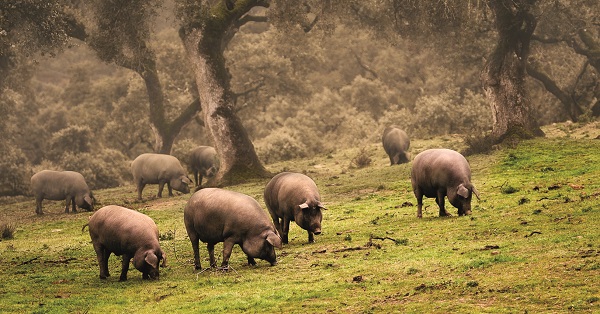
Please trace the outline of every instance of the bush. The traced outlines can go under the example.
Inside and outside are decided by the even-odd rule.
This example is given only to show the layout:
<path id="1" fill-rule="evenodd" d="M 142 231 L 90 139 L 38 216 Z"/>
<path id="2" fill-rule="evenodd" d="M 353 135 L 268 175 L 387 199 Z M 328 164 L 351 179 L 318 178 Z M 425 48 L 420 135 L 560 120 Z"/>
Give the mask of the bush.
<path id="1" fill-rule="evenodd" d="M 32 174 L 29 170 L 30 169 L 29 164 L 25 155 L 19 148 L 6 145 L 0 145 L 0 151 L 2 151 L 2 158 L 0 158 L 0 173 L 2 174 L 0 177 L 0 196 L 4 196 L 23 195 L 28 194 L 29 186 L 29 181 Z"/>
<path id="2" fill-rule="evenodd" d="M 83 175 L 87 183 L 91 189 L 99 189 L 113 187 L 121 185 L 131 180 L 130 161 L 121 153 L 115 150 L 109 149 L 104 149 L 95 154 L 87 153 L 81 153 L 77 154 L 69 153 L 64 154 L 58 162 L 58 167 L 65 170 L 77 171 Z"/>
<path id="3" fill-rule="evenodd" d="M 366 147 L 362 147 L 364 148 L 361 148 L 357 155 L 352 159 L 351 163 L 351 167 L 362 168 L 369 166 L 372 162 L 371 155 Z"/>
<path id="4" fill-rule="evenodd" d="M 0 239 L 11 239 L 14 237 L 14 233 L 16 229 L 17 228 L 13 225 L 8 223 L 4 223 L 0 224 Z"/>

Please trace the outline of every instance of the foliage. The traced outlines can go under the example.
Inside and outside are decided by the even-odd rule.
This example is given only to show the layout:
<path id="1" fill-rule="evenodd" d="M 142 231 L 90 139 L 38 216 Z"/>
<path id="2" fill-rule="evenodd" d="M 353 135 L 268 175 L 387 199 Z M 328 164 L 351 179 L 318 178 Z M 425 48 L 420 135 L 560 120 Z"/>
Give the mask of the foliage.
<path id="1" fill-rule="evenodd" d="M 336 151 L 329 156 L 316 156 L 272 164 L 268 169 L 274 172 L 285 169 L 309 174 L 316 182 L 327 210 L 323 214 L 323 232 L 313 244 L 306 244 L 306 232 L 293 223 L 290 227 L 290 243 L 277 250 L 278 264 L 273 267 L 258 259 L 256 267 L 250 267 L 241 249 L 236 246 L 231 256 L 229 273 L 213 269 L 194 271 L 192 250 L 183 225 L 182 210 L 190 195 L 136 202 L 134 185 L 95 191 L 96 198 L 103 204 L 121 204 L 149 215 L 157 224 L 162 235 L 161 246 L 168 256 L 168 267 L 161 268 L 160 281 L 145 281 L 134 267 L 130 267 L 128 282 L 117 282 L 122 261 L 113 255 L 109 258 L 109 268 L 113 275 L 106 280 L 99 280 L 97 261 L 88 233 L 80 231 L 91 213 L 64 214 L 63 202 L 47 202 L 45 216 L 32 218 L 35 206 L 33 198 L 0 206 L 0 217 L 20 222 L 13 240 L 0 242 L 2 310 L 8 312 L 124 312 L 133 309 L 137 312 L 222 313 L 253 312 L 430 313 L 597 312 L 600 308 L 596 280 L 600 271 L 600 232 L 595 227 L 600 216 L 597 204 L 600 197 L 598 140 L 568 138 L 563 134 L 561 138 L 529 140 L 513 148 L 468 157 L 473 171 L 473 182 L 481 193 L 481 200 L 473 199 L 473 214 L 466 217 L 438 217 L 434 199 L 425 199 L 425 218 L 417 219 L 409 180 L 410 164 L 391 166 L 380 144 L 372 144 L 373 160 L 371 167 L 345 169 L 358 148 Z M 262 195 L 267 178 L 227 188 L 253 196 L 264 207 Z M 460 144 L 438 138 L 434 140 L 414 139 L 414 147 L 452 146 Z M 506 181 L 520 190 L 512 194 L 502 194 L 500 186 Z M 208 265 L 206 246 L 200 245 L 202 264 Z M 222 245 L 217 243 L 215 251 L 219 260 Z M 531 200 L 517 207 L 518 201 L 526 197 Z M 457 211 L 446 202 L 452 214 Z"/>

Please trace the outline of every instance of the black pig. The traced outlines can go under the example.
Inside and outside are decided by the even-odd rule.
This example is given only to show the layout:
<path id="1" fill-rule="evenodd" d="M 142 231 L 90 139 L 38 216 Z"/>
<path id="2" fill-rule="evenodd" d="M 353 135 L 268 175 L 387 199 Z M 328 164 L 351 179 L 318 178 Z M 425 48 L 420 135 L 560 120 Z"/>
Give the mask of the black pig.
<path id="1" fill-rule="evenodd" d="M 299 173 L 283 172 L 273 177 L 267 185 L 264 192 L 264 197 L 266 205 L 277 229 L 282 237 L 283 243 L 288 243 L 288 234 L 290 221 L 294 221 L 302 228 L 308 231 L 308 242 L 314 242 L 314 234 L 321 235 L 322 209 L 326 209 L 321 202 L 319 192 L 316 185 L 312 179 L 305 175 Z"/>
<path id="2" fill-rule="evenodd" d="M 266 213 L 260 206 L 256 200 L 244 194 L 216 188 L 206 188 L 194 193 L 188 202 L 184 210 L 184 223 L 193 248 L 195 269 L 201 269 L 199 257 L 199 240 L 207 244 L 211 267 L 217 267 L 214 255 L 214 247 L 216 243 L 223 242 L 223 259 L 221 267 L 227 270 L 230 256 L 234 245 L 238 244 L 246 255 L 250 265 L 256 265 L 254 258 L 258 258 L 268 261 L 272 266 L 276 265 L 276 256 L 274 247 L 281 248 L 281 239 Z"/>
<path id="3" fill-rule="evenodd" d="M 435 198 L 439 208 L 439 216 L 451 216 L 445 209 L 445 197 L 447 196 L 451 204 L 458 209 L 458 216 L 467 215 L 471 213 L 471 200 L 473 192 L 479 199 L 479 193 L 470 181 L 471 177 L 471 172 L 470 167 L 466 159 L 459 153 L 455 151 L 447 149 L 429 149 L 418 154 L 414 159 L 411 172 L 411 179 L 412 187 L 418 203 L 417 217 L 422 218 L 422 197 Z"/>

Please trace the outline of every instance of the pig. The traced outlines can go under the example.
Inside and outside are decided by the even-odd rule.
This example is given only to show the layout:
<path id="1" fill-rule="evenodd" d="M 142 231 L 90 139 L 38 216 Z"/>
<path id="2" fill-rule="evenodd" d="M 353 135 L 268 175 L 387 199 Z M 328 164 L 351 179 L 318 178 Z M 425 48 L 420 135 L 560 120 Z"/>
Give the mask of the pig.
<path id="1" fill-rule="evenodd" d="M 219 170 L 220 164 L 216 150 L 212 147 L 208 146 L 199 146 L 191 152 L 190 161 L 190 167 L 193 173 L 196 187 L 201 186 L 203 177 L 210 178 L 214 176 Z"/>
<path id="2" fill-rule="evenodd" d="M 100 270 L 100 279 L 105 279 L 110 276 L 108 268 L 108 260 L 111 252 L 118 256 L 122 255 L 122 268 L 119 281 L 126 281 L 130 262 L 133 257 L 133 266 L 142 273 L 142 279 L 159 279 L 159 263 L 162 259 L 162 267 L 166 267 L 166 256 L 159 244 L 159 235 L 157 226 L 151 218 L 146 215 L 130 209 L 114 205 L 110 205 L 101 208 L 90 217 L 88 224 L 83 226 L 82 231 L 89 225 L 89 232 L 97 258 Z"/>
<path id="3" fill-rule="evenodd" d="M 321 232 L 322 210 L 326 209 L 321 202 L 320 195 L 316 185 L 313 180 L 304 174 L 289 172 L 282 172 L 273 177 L 265 187 L 264 198 L 266 205 L 274 223 L 282 238 L 284 244 L 288 244 L 288 237 L 290 221 L 295 221 L 298 226 L 307 231 L 309 244 L 314 242 L 314 234 L 319 235 Z"/>
<path id="4" fill-rule="evenodd" d="M 94 207 L 95 199 L 83 176 L 80 173 L 72 171 L 61 171 L 43 170 L 31 176 L 31 188 L 36 201 L 36 212 L 39 216 L 43 214 L 42 207 L 42 202 L 44 199 L 53 200 L 66 200 L 65 214 L 69 212 L 69 205 L 72 204 L 72 212 L 76 213 L 76 206 L 84 209 L 88 211 L 93 211 Z"/>
<path id="5" fill-rule="evenodd" d="M 391 165 L 395 165 L 409 162 L 410 158 L 408 151 L 410 145 L 410 141 L 408 136 L 405 131 L 402 130 L 395 126 L 390 126 L 385 129 L 383 134 L 382 139 L 383 146 L 385 151 L 389 157 Z"/>
<path id="6" fill-rule="evenodd" d="M 475 194 L 479 200 L 479 193 L 475 187 L 471 182 L 471 172 L 469 164 L 465 158 L 458 152 L 448 149 L 428 149 L 418 154 L 413 161 L 411 172 L 411 179 L 412 187 L 418 203 L 417 217 L 422 218 L 422 197 L 435 198 L 439 208 L 439 216 L 451 216 L 445 209 L 445 197 L 447 196 L 451 204 L 458 209 L 458 216 L 471 214 L 471 204 L 472 194 Z"/>
<path id="7" fill-rule="evenodd" d="M 223 242 L 223 259 L 221 267 L 224 271 L 229 269 L 229 259 L 234 245 L 238 244 L 246 255 L 249 265 L 256 265 L 254 258 L 259 258 L 268 262 L 273 266 L 277 264 L 275 248 L 282 248 L 280 236 L 268 216 L 255 199 L 242 193 L 216 188 L 206 188 L 195 192 L 189 200 L 184 210 L 184 223 L 193 248 L 195 270 L 201 269 L 199 257 L 199 241 L 206 243 L 211 267 L 217 267 L 214 255 L 214 247 L 216 243 Z"/>
<path id="8" fill-rule="evenodd" d="M 137 188 L 138 196 L 138 200 L 142 200 L 142 192 L 146 184 L 159 184 L 158 197 L 162 197 L 162 193 L 165 183 L 167 184 L 169 196 L 173 196 L 172 188 L 185 194 L 190 193 L 189 185 L 191 181 L 187 176 L 185 171 L 176 157 L 170 155 L 146 153 L 139 156 L 133 161 L 131 165 L 133 177 Z"/>

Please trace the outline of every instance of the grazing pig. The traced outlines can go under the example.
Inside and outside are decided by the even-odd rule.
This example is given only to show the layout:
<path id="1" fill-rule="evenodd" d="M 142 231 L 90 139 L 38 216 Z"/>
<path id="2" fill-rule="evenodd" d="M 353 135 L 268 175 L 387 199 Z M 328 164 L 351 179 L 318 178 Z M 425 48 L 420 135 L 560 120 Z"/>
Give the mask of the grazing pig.
<path id="1" fill-rule="evenodd" d="M 199 257 L 199 240 L 207 244 L 211 267 L 215 267 L 214 247 L 216 243 L 223 242 L 223 259 L 221 267 L 227 271 L 230 256 L 234 245 L 238 244 L 247 256 L 248 264 L 256 265 L 254 258 L 258 258 L 268 261 L 272 266 L 276 264 L 276 256 L 274 247 L 281 248 L 281 239 L 266 213 L 260 206 L 256 200 L 244 194 L 216 188 L 206 188 L 194 193 L 188 202 L 184 210 L 184 223 L 193 248 L 195 269 L 201 269 Z"/>
<path id="2" fill-rule="evenodd" d="M 193 173 L 195 182 L 195 186 L 201 186 L 203 177 L 209 178 L 214 176 L 219 170 L 220 164 L 216 150 L 212 147 L 208 146 L 199 146 L 191 152 L 190 161 L 190 167 Z"/>
<path id="3" fill-rule="evenodd" d="M 185 194 L 191 192 L 188 185 L 192 182 L 187 176 L 185 171 L 177 158 L 170 155 L 146 153 L 139 156 L 133 161 L 131 165 L 134 181 L 137 187 L 138 196 L 138 200 L 142 200 L 142 192 L 146 184 L 159 184 L 158 197 L 162 197 L 162 193 L 165 183 L 167 184 L 169 196 L 173 196 L 172 188 Z"/>
<path id="4" fill-rule="evenodd" d="M 479 193 L 470 181 L 471 177 L 471 172 L 470 167 L 466 159 L 459 153 L 455 151 L 447 149 L 429 149 L 418 154 L 414 159 L 411 172 L 411 179 L 412 187 L 418 203 L 417 217 L 422 218 L 422 197 L 435 198 L 439 208 L 439 216 L 451 216 L 445 209 L 445 197 L 447 196 L 451 204 L 458 209 L 458 216 L 467 215 L 471 213 L 471 201 L 473 192 L 479 199 Z"/>
<path id="5" fill-rule="evenodd" d="M 90 217 L 88 224 L 83 226 L 82 230 L 89 225 L 89 232 L 98 261 L 100 270 L 100 279 L 105 279 L 110 276 L 108 268 L 108 260 L 111 252 L 118 256 L 122 255 L 122 268 L 119 281 L 127 281 L 127 274 L 132 257 L 134 267 L 140 271 L 143 279 L 159 279 L 159 261 L 163 259 L 162 268 L 166 263 L 166 256 L 160 247 L 158 238 L 159 234 L 157 226 L 151 218 L 134 210 L 114 205 L 110 205 L 101 208 Z"/>
<path id="6" fill-rule="evenodd" d="M 317 187 L 313 180 L 307 176 L 299 173 L 283 172 L 273 177 L 265 187 L 264 196 L 265 202 L 270 214 L 277 229 L 281 235 L 283 243 L 288 244 L 289 223 L 293 221 L 308 232 L 308 240 L 310 243 L 314 242 L 314 234 L 321 234 L 322 209 L 326 209 L 322 205 Z"/>
<path id="7" fill-rule="evenodd" d="M 44 199 L 53 200 L 66 200 L 65 214 L 69 212 L 69 205 L 72 204 L 72 212 L 76 212 L 76 206 L 85 209 L 89 211 L 93 211 L 95 199 L 84 178 L 80 173 L 71 171 L 58 171 L 44 170 L 34 174 L 31 178 L 31 188 L 36 200 L 36 213 L 39 215 L 43 214 L 42 207 L 42 202 Z"/>
<path id="8" fill-rule="evenodd" d="M 390 126 L 385 129 L 382 138 L 382 142 L 385 151 L 388 155 L 392 166 L 393 165 L 409 162 L 410 158 L 407 152 L 410 145 L 410 141 L 408 136 L 405 131 L 400 129 L 395 126 Z"/>

